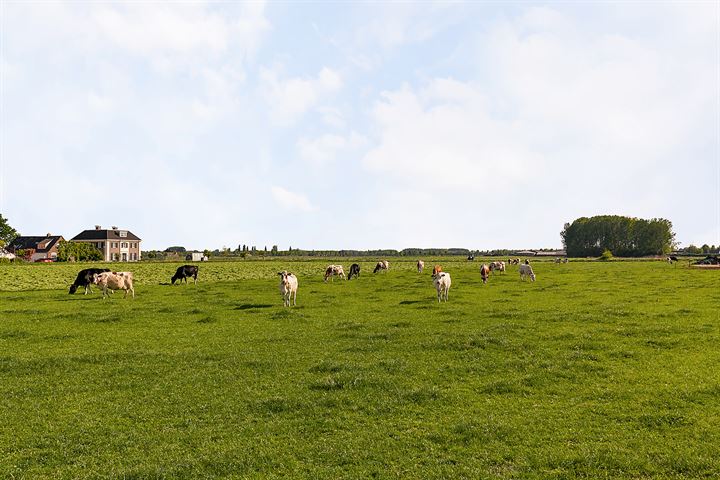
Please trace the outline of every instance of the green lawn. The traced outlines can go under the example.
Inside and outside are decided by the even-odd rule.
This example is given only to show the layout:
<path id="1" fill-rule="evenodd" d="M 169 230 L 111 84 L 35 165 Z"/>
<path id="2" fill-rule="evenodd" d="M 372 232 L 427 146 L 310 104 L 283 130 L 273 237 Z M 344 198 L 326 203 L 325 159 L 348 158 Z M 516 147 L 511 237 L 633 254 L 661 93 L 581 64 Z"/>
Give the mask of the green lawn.
<path id="1" fill-rule="evenodd" d="M 478 262 L 441 261 L 453 280 L 448 303 L 439 305 L 428 273 L 417 275 L 413 263 L 390 260 L 390 272 L 372 275 L 372 262 L 363 262 L 360 280 L 322 283 L 322 272 L 330 260 L 202 263 L 198 285 L 166 286 L 177 264 L 122 265 L 136 274 L 136 299 L 123 299 L 121 291 L 103 301 L 99 293 L 68 295 L 66 288 L 82 265 L 0 265 L 0 478 L 509 478 L 718 478 L 720 466 L 720 272 L 696 270 L 659 262 L 608 262 L 534 263 L 537 282 L 520 282 L 517 266 L 481 285 Z M 276 272 L 286 268 L 299 274 L 298 307 L 283 309 Z"/>

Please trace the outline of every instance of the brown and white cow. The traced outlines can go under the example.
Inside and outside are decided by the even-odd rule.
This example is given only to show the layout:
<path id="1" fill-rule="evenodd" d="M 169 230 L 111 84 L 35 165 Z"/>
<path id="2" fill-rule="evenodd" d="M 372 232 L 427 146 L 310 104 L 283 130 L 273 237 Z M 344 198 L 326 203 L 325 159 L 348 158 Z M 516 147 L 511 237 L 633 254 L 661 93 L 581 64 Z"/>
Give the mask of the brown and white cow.
<path id="1" fill-rule="evenodd" d="M 326 270 L 324 276 L 324 280 L 326 283 L 329 277 L 334 282 L 334 276 L 338 276 L 345 279 L 345 274 L 342 265 L 329 265 Z"/>
<path id="2" fill-rule="evenodd" d="M 373 273 L 377 273 L 379 271 L 385 271 L 389 270 L 389 264 L 387 260 L 382 260 L 377 263 Z"/>
<path id="3" fill-rule="evenodd" d="M 480 269 L 480 272 L 483 284 L 486 284 L 490 275 L 491 271 L 490 267 L 486 264 L 483 264 Z"/>
<path id="4" fill-rule="evenodd" d="M 498 271 L 504 273 L 506 270 L 505 262 L 501 261 L 495 261 L 490 263 L 489 267 L 492 273 L 493 272 Z"/>
<path id="5" fill-rule="evenodd" d="M 417 269 L 418 273 L 422 273 L 424 268 L 424 263 L 422 260 L 418 260 L 417 263 Z"/>
<path id="6" fill-rule="evenodd" d="M 114 290 L 124 290 L 125 292 L 124 298 L 126 298 L 128 291 L 131 292 L 133 298 L 134 298 L 133 275 L 131 272 L 103 272 L 94 274 L 94 278 L 93 283 L 101 287 L 103 291 L 103 299 L 106 298 L 109 289 Z"/>

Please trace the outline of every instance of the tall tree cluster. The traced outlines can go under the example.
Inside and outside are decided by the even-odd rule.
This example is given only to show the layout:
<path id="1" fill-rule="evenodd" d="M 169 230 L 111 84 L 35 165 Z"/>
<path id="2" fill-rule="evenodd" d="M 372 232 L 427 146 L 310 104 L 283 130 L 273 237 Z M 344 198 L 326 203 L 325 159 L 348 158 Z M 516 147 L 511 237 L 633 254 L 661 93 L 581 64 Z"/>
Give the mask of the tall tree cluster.
<path id="1" fill-rule="evenodd" d="M 600 216 L 578 218 L 571 223 L 566 223 L 563 230 L 560 234 L 568 256 L 575 257 L 598 256 L 608 249 L 614 256 L 623 257 L 637 257 L 651 255 L 659 255 L 669 253 L 674 247 L 674 241 L 675 235 L 672 230 L 672 224 L 669 220 L 658 218 L 648 220 L 622 216 L 604 215 Z"/>

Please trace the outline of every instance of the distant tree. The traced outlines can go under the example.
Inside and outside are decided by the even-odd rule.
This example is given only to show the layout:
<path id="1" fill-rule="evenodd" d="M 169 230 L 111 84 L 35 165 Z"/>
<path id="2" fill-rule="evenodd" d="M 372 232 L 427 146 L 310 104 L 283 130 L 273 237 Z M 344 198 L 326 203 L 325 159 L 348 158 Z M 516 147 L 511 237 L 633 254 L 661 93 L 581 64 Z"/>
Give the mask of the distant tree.
<path id="1" fill-rule="evenodd" d="M 165 249 L 165 253 L 166 252 L 183 253 L 186 252 L 186 248 L 181 246 L 172 246 Z"/>
<path id="2" fill-rule="evenodd" d="M 10 226 L 7 220 L 0 213 L 0 248 L 10 244 L 10 242 L 20 235 L 14 228 Z"/>
<path id="3" fill-rule="evenodd" d="M 209 258 L 211 255 L 211 251 L 209 249 L 205 249 L 203 252 L 203 254 L 204 256 Z"/>
<path id="4" fill-rule="evenodd" d="M 703 254 L 706 254 L 711 253 L 710 245 L 704 244 L 701 248 Z"/>
<path id="5" fill-rule="evenodd" d="M 699 254 L 701 253 L 701 249 L 696 246 L 692 244 L 689 245 L 689 246 L 685 248 L 685 251 L 690 254 Z"/>
<path id="6" fill-rule="evenodd" d="M 89 243 L 83 242 L 60 241 L 58 245 L 58 260 L 63 261 L 75 260 L 76 261 L 97 261 L 102 260 L 103 256 L 101 251 Z"/>
<path id="7" fill-rule="evenodd" d="M 614 256 L 623 257 L 668 254 L 675 246 L 671 221 L 664 219 L 654 219 L 648 220 L 628 217 L 608 216 L 582 217 L 577 219 L 571 223 L 566 223 L 563 230 L 560 234 L 568 256 L 574 257 L 593 256 L 599 256 L 606 250 L 612 251 Z"/>

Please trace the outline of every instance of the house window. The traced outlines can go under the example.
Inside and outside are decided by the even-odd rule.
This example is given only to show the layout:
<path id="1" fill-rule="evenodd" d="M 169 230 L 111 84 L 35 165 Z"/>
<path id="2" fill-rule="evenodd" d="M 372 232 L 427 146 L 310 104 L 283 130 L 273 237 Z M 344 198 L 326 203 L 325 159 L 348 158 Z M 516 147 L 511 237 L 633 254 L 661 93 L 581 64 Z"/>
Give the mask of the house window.
<path id="1" fill-rule="evenodd" d="M 113 259 L 114 261 L 118 261 L 119 259 L 119 254 L 115 253 L 113 255 Z"/>

